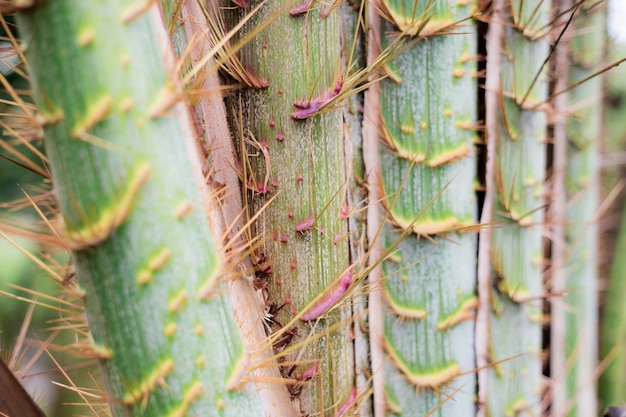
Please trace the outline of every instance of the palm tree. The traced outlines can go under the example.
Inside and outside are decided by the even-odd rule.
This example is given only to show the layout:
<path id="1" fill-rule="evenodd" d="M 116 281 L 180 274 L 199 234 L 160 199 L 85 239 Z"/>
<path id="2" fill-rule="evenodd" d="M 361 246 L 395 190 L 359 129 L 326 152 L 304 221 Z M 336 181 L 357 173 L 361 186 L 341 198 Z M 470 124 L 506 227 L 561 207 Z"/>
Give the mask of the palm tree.
<path id="1" fill-rule="evenodd" d="M 592 126 L 576 128 L 597 113 L 567 87 L 597 71 L 599 56 L 590 58 L 578 32 L 594 32 L 594 52 L 603 48 L 603 7 L 590 0 L 577 3 L 519 0 L 498 0 L 482 11 L 472 2 L 374 0 L 367 4 L 279 1 L 218 3 L 137 1 L 77 2 L 58 0 L 2 6 L 17 15 L 21 47 L 15 51 L 26 66 L 36 110 L 19 90 L 4 82 L 23 128 L 6 116 L 3 126 L 23 143 L 44 136 L 45 157 L 20 162 L 53 181 L 55 202 L 40 212 L 48 230 L 38 236 L 71 252 L 71 263 L 58 280 L 83 302 L 89 329 L 79 334 L 82 353 L 99 359 L 104 375 L 104 398 L 114 416 L 402 415 L 411 416 L 538 415 L 550 406 L 555 415 L 596 415 L 593 375 L 597 357 L 594 346 L 577 338 L 573 323 L 585 321 L 585 340 L 595 337 L 595 229 L 592 224 L 598 202 L 587 181 L 570 187 L 580 175 L 594 176 L 597 148 Z M 544 299 L 582 285 L 587 296 L 574 291 L 559 299 L 579 312 L 573 320 L 552 304 L 551 367 L 553 402 L 543 402 Z M 550 268 L 546 268 L 544 235 L 549 228 L 554 239 Z M 568 114 L 574 106 L 581 117 L 559 118 L 549 131 L 549 116 Z M 586 269 L 576 269 L 579 254 L 591 254 Z M 482 67 L 478 44 L 486 47 L 486 80 Z M 549 147 L 548 131 L 563 139 Z M 587 85 L 599 96 L 598 78 Z M 476 172 L 485 168 L 484 179 L 475 180 Z M 546 269 L 555 280 L 545 283 Z"/>

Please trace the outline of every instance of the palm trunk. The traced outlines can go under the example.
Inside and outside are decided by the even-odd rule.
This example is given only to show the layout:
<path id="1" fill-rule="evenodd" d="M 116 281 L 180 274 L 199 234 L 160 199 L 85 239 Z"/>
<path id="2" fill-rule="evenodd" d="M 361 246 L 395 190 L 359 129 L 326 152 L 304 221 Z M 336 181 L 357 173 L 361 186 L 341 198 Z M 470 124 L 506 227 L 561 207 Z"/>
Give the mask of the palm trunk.
<path id="1" fill-rule="evenodd" d="M 602 78 L 595 78 L 565 94 L 557 96 L 556 112 L 568 118 L 561 124 L 555 124 L 555 160 L 560 157 L 566 162 L 555 173 L 562 172 L 562 177 L 555 177 L 555 184 L 560 184 L 564 192 L 562 205 L 558 205 L 560 198 L 556 197 L 554 205 L 559 207 L 553 222 L 562 225 L 563 234 L 553 242 L 553 260 L 559 252 L 563 255 L 561 262 L 552 262 L 555 273 L 552 283 L 552 293 L 563 294 L 561 300 L 552 304 L 551 364 L 554 384 L 552 413 L 558 416 L 581 416 L 597 415 L 597 392 L 595 385 L 598 351 L 598 299 L 597 212 L 599 205 L 598 191 L 599 145 L 602 113 L 599 109 L 602 97 Z M 569 48 L 564 48 L 564 68 L 557 68 L 557 73 L 569 73 L 568 77 L 557 81 L 555 88 L 557 93 L 585 78 L 598 70 L 604 58 L 603 46 L 606 42 L 605 23 L 606 16 L 602 7 L 585 2 L 574 19 L 568 35 Z M 564 2 L 560 9 L 567 10 L 574 5 Z"/>
<path id="2" fill-rule="evenodd" d="M 545 112 L 538 106 L 547 99 L 547 84 L 542 66 L 548 55 L 547 34 L 550 8 L 549 1 L 499 1 L 494 4 L 495 15 L 490 26 L 503 25 L 501 30 L 492 29 L 490 36 L 498 36 L 493 41 L 499 47 L 499 67 L 487 72 L 487 85 L 496 91 L 487 98 L 495 101 L 487 104 L 488 147 L 492 147 L 493 165 L 492 172 L 495 189 L 487 198 L 493 198 L 491 218 L 494 223 L 490 243 L 491 261 L 489 339 L 488 352 L 491 365 L 486 385 L 482 385 L 481 402 L 485 403 L 488 415 L 537 415 L 541 413 L 543 265 L 544 180 L 545 176 L 547 118 Z M 486 256 L 490 253 L 486 251 L 480 254 Z"/>
<path id="3" fill-rule="evenodd" d="M 422 4 L 382 2 L 376 6 L 389 21 L 382 25 L 380 43 L 384 49 L 395 39 L 387 35 L 396 30 L 423 37 L 385 67 L 389 77 L 380 84 L 380 114 L 379 133 L 385 145 L 380 148 L 381 195 L 385 209 L 385 224 L 380 238 L 383 252 L 390 255 L 382 264 L 381 292 L 386 304 L 382 311 L 384 348 L 389 357 L 385 365 L 385 408 L 395 414 L 422 416 L 437 409 L 436 415 L 470 416 L 474 414 L 473 393 L 475 386 L 475 375 L 471 372 L 475 367 L 474 351 L 470 348 L 473 337 L 472 311 L 476 307 L 475 280 L 475 263 L 476 239 L 474 233 L 463 233 L 475 223 L 474 160 L 470 155 L 474 136 L 472 128 L 476 110 L 473 80 L 474 75 L 475 33 L 471 23 L 455 25 L 469 15 L 469 7 L 452 2 L 432 3 L 431 8 Z M 450 394 L 455 401 L 445 401 Z"/>
<path id="4" fill-rule="evenodd" d="M 110 405 L 115 416 L 200 415 L 262 415 L 260 403 L 246 382 L 249 361 L 224 285 L 229 272 L 221 242 L 217 238 L 224 230 L 212 198 L 212 192 L 205 184 L 192 128 L 179 81 L 173 72 L 173 55 L 158 6 L 147 2 L 144 7 L 134 7 L 122 2 L 82 2 L 79 8 L 74 2 L 61 0 L 37 5 L 19 14 L 23 37 L 32 43 L 27 51 L 34 92 L 44 124 L 45 143 L 62 217 L 61 227 L 83 289 L 94 352 L 104 367 Z"/>
<path id="5" fill-rule="evenodd" d="M 623 214 L 626 210 L 623 204 L 623 198 L 619 198 L 616 206 L 622 206 L 612 211 L 616 218 L 612 219 L 611 229 L 604 231 L 601 259 L 605 261 L 612 258 L 612 264 L 605 269 L 606 280 L 601 324 L 600 359 L 607 365 L 600 377 L 598 386 L 600 401 L 600 411 L 606 411 L 607 407 L 626 403 L 626 355 L 623 350 L 626 345 L 626 306 L 623 296 L 626 292 L 626 259 L 623 255 L 626 250 L 626 218 Z M 623 129 L 624 109 L 626 94 L 626 77 L 624 77 L 624 68 L 620 67 L 608 77 L 607 87 L 608 97 L 604 102 L 606 106 L 606 116 L 604 120 L 603 131 L 605 135 L 603 143 L 603 152 L 606 158 L 622 153 L 626 143 L 626 136 Z M 604 167 L 602 180 L 603 186 L 609 189 L 618 186 L 623 176 L 622 164 Z M 616 44 L 611 47 L 611 60 L 622 57 L 624 50 L 623 45 Z M 617 224 L 617 209 L 621 215 L 621 224 Z M 610 242 L 614 237 L 617 242 Z M 606 253 L 612 251 L 612 256 Z"/>
<path id="6" fill-rule="evenodd" d="M 555 31 L 550 0 L 494 0 L 487 45 L 486 114 L 486 192 L 479 247 L 476 240 L 475 151 L 477 113 L 476 28 L 470 19 L 477 5 L 465 0 L 373 0 L 363 22 L 356 21 L 347 2 L 272 0 L 257 3 L 258 8 L 216 55 L 227 84 L 234 83 L 224 107 L 208 49 L 220 42 L 225 30 L 240 23 L 250 8 L 246 0 L 233 0 L 220 9 L 217 2 L 103 2 L 37 1 L 19 11 L 20 32 L 26 48 L 34 96 L 42 128 L 60 210 L 59 231 L 71 252 L 91 328 L 91 352 L 103 365 L 108 400 L 114 416 L 377 416 L 537 416 L 549 410 L 550 415 L 595 415 L 596 240 L 596 187 L 599 78 L 555 99 L 555 153 L 550 196 L 545 192 L 549 37 Z M 575 21 L 569 56 L 562 54 L 569 76 L 555 81 L 557 92 L 595 72 L 601 59 L 603 12 L 585 0 Z M 606 305 L 602 354 L 611 358 L 624 342 L 621 265 L 616 264 Z M 352 39 L 361 23 L 368 32 L 367 73 L 387 77 L 369 86 L 362 104 L 354 94 Z M 622 402 L 624 358 L 618 355 L 601 381 L 605 404 Z M 545 285 L 551 285 L 551 392 L 542 383 Z M 546 218 L 554 240 L 549 267 L 544 255 Z M 173 36 L 183 63 L 174 62 L 169 36 Z M 19 154 L 20 163 L 46 174 Z"/>
<path id="7" fill-rule="evenodd" d="M 247 41 L 241 55 L 241 61 L 249 78 L 263 80 L 261 88 L 235 94 L 231 102 L 234 108 L 233 130 L 240 133 L 241 176 L 247 188 L 246 193 L 250 213 L 260 214 L 253 226 L 253 235 L 260 242 L 255 256 L 263 273 L 269 293 L 269 304 L 282 307 L 274 319 L 273 329 L 281 331 L 275 335 L 274 348 L 286 361 L 282 370 L 284 377 L 293 380 L 292 392 L 305 413 L 336 414 L 350 399 L 355 386 L 353 348 L 350 338 L 350 303 L 342 298 L 356 277 L 356 270 L 350 268 L 348 241 L 344 132 L 341 111 L 323 106 L 341 91 L 344 79 L 341 60 L 339 14 L 329 6 L 318 3 L 292 4 L 284 1 L 265 4 L 244 28 L 241 36 L 245 37 L 249 30 L 271 19 L 271 25 Z M 297 315 L 301 320 L 290 323 Z M 308 338 L 304 346 L 297 344 Z M 284 337 L 292 339 L 287 345 Z"/>

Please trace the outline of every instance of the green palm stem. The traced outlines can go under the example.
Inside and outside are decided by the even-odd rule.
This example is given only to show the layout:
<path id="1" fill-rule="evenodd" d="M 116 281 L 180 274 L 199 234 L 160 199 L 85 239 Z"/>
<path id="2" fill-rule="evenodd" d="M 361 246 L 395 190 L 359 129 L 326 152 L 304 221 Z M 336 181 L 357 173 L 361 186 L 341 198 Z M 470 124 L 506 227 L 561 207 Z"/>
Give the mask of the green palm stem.
<path id="1" fill-rule="evenodd" d="M 281 376 L 276 362 L 271 359 L 273 355 L 272 349 L 265 348 L 267 339 L 264 325 L 267 307 L 261 291 L 254 288 L 255 272 L 250 257 L 245 255 L 250 245 L 246 240 L 244 218 L 240 215 L 243 211 L 239 178 L 235 169 L 236 163 L 236 151 L 228 123 L 226 110 L 220 90 L 220 84 L 215 59 L 207 59 L 214 46 L 206 34 L 210 25 L 211 14 L 196 0 L 183 1 L 180 11 L 183 23 L 185 43 L 195 45 L 188 53 L 191 66 L 197 73 L 190 82 L 191 88 L 197 91 L 196 98 L 190 101 L 197 114 L 197 119 L 204 131 L 204 144 L 207 152 L 206 171 L 210 173 L 210 179 L 221 187 L 222 197 L 219 204 L 220 211 L 229 230 L 225 238 L 234 252 L 241 256 L 235 268 L 241 272 L 241 277 L 229 281 L 228 291 L 235 310 L 246 313 L 237 315 L 236 319 L 256 362 L 265 364 L 254 368 L 252 374 L 256 384 L 257 392 L 267 416 L 289 416 L 295 414 L 286 385 L 277 382 L 271 383 L 267 381 L 279 381 Z M 268 367 L 268 362 L 274 365 Z"/>
<path id="2" fill-rule="evenodd" d="M 471 22 L 456 27 L 455 23 L 468 18 L 471 10 L 469 5 L 443 1 L 429 4 L 387 1 L 376 6 L 387 20 L 382 24 L 380 42 L 383 49 L 396 38 L 386 35 L 398 30 L 413 36 L 417 27 L 422 38 L 386 65 L 385 71 L 390 75 L 380 83 L 381 135 L 385 144 L 379 152 L 383 202 L 387 221 L 381 236 L 383 252 L 391 254 L 382 264 L 382 294 L 386 304 L 382 311 L 384 324 L 383 343 L 388 359 L 385 365 L 385 406 L 389 415 L 422 416 L 434 410 L 436 415 L 474 415 L 475 357 L 473 349 L 473 311 L 476 307 L 475 270 L 476 236 L 466 232 L 475 224 L 476 208 L 474 185 L 475 161 L 470 155 L 475 135 L 472 128 L 476 113 L 474 77 L 475 32 Z M 457 33 L 452 36 L 441 29 Z"/>
<path id="3" fill-rule="evenodd" d="M 626 307 L 623 301 L 623 296 L 626 292 L 626 261 L 622 255 L 626 250 L 626 216 L 623 216 L 617 243 L 614 260 L 611 268 L 604 306 L 600 348 L 600 358 L 607 360 L 607 366 L 600 378 L 599 385 L 601 410 L 605 411 L 608 406 L 625 403 L 626 399 L 626 383 L 624 379 L 624 373 L 626 369 L 626 356 L 623 351 L 626 344 Z"/>
<path id="4" fill-rule="evenodd" d="M 485 401 L 487 415 L 535 415 L 540 413 L 542 366 L 541 354 L 543 282 L 543 242 L 544 196 L 546 115 L 539 106 L 547 97 L 547 85 L 542 66 L 548 55 L 547 31 L 550 14 L 550 1 L 521 1 L 496 2 L 493 9 L 504 10 L 506 15 L 492 21 L 491 25 L 505 25 L 500 32 L 500 68 L 486 75 L 497 79 L 490 85 L 498 91 L 497 105 L 492 105 L 486 116 L 488 126 L 495 126 L 494 131 L 488 132 L 489 147 L 493 147 L 492 153 L 495 157 L 492 180 L 495 186 L 492 218 L 494 223 L 490 242 L 492 281 L 490 298 L 489 351 L 492 366 L 488 373 L 487 390 L 480 400 Z"/>
<path id="5" fill-rule="evenodd" d="M 107 384 L 108 399 L 114 416 L 263 415 L 259 400 L 246 382 L 249 360 L 225 287 L 225 279 L 230 271 L 219 239 L 224 230 L 213 200 L 213 191 L 205 185 L 193 131 L 180 83 L 173 74 L 174 58 L 158 4 L 151 2 L 76 2 L 59 0 L 39 3 L 19 12 L 19 24 L 26 48 L 34 94 L 43 124 L 44 139 L 62 219 L 59 226 L 71 253 L 79 283 L 83 289 L 94 354 L 101 360 Z"/>
<path id="6" fill-rule="evenodd" d="M 341 292 L 349 282 L 348 226 L 341 209 L 346 203 L 345 145 L 341 110 L 329 108 L 318 114 L 313 109 L 332 98 L 342 87 L 342 78 L 339 16 L 334 9 L 326 16 L 327 6 L 316 2 L 308 12 L 301 4 L 286 1 L 266 3 L 242 30 L 242 38 L 258 25 L 271 20 L 271 24 L 246 42 L 241 54 L 241 63 L 246 72 L 240 79 L 257 79 L 262 89 L 239 91 L 232 99 L 233 106 L 244 105 L 233 113 L 246 115 L 245 120 L 235 120 L 234 130 L 243 133 L 246 146 L 240 148 L 242 159 L 240 170 L 246 186 L 250 213 L 261 213 L 253 225 L 254 235 L 260 242 L 256 255 L 268 285 L 270 300 L 278 306 L 285 305 L 275 317 L 274 330 L 281 328 L 284 336 L 295 335 L 288 345 L 277 339 L 274 347 L 287 361 L 282 370 L 284 376 L 297 383 L 291 389 L 304 413 L 319 413 L 323 415 L 338 413 L 351 398 L 355 387 L 353 347 L 350 334 L 351 307 L 345 300 L 318 312 L 319 300 L 335 290 Z M 293 325 L 286 327 L 300 312 L 304 315 Z M 231 15 L 226 21 L 234 22 Z"/>
<path id="7" fill-rule="evenodd" d="M 598 188 L 599 148 L 602 114 L 599 110 L 602 98 L 602 77 L 596 77 L 561 96 L 564 103 L 555 110 L 561 114 L 567 114 L 566 124 L 555 126 L 555 138 L 560 146 L 554 145 L 565 161 L 563 184 L 565 195 L 563 211 L 563 268 L 558 280 L 553 279 L 553 293 L 563 293 L 561 301 L 554 302 L 552 307 L 551 366 L 554 381 L 552 410 L 556 415 L 579 416 L 597 415 L 596 373 L 598 353 L 598 269 L 598 233 L 596 220 L 599 204 Z M 569 42 L 569 56 L 565 50 L 566 67 L 561 72 L 570 74 L 557 82 L 554 90 L 561 91 L 596 72 L 604 60 L 604 49 L 606 44 L 605 21 L 606 17 L 605 8 L 585 2 L 573 20 Z M 569 9 L 570 5 L 566 3 L 560 9 Z M 553 253 L 559 249 L 555 241 Z"/>
<path id="8" fill-rule="evenodd" d="M 626 366 L 626 356 L 623 351 L 626 344 L 626 310 L 623 300 L 623 295 L 626 291 L 626 266 L 623 254 L 626 249 L 626 218 L 623 214 L 624 208 L 620 206 L 621 224 L 618 229 L 613 232 L 605 232 L 603 246 L 611 246 L 606 244 L 607 235 L 615 234 L 617 241 L 613 250 L 611 263 L 604 296 L 600 345 L 600 359 L 608 366 L 601 375 L 599 381 L 600 411 L 605 411 L 608 406 L 625 404 L 626 400 L 626 384 L 624 377 Z M 603 145 L 603 151 L 605 155 L 618 154 L 623 151 L 625 135 L 623 129 L 623 118 L 626 93 L 626 77 L 624 77 L 624 68 L 619 67 L 607 75 L 607 84 L 608 96 L 605 102 L 606 115 L 603 121 L 605 134 Z M 624 175 L 620 164 L 605 167 L 603 171 L 603 186 L 612 190 Z M 616 43 L 610 46 L 610 63 L 623 57 L 624 46 Z M 604 255 L 605 259 L 611 256 Z"/>
<path id="9" fill-rule="evenodd" d="M 626 217 L 623 213 L 625 208 L 621 207 L 621 224 L 616 232 L 617 241 L 613 254 L 605 290 L 603 307 L 600 346 L 600 358 L 607 366 L 599 380 L 600 411 L 605 411 L 608 406 L 614 406 L 626 403 L 626 355 L 623 350 L 626 345 L 626 306 L 624 302 L 624 294 L 626 294 L 626 261 L 623 255 L 626 250 Z M 624 151 L 625 137 L 623 128 L 624 106 L 626 94 L 626 77 L 624 77 L 624 68 L 620 67 L 607 76 L 608 99 L 606 101 L 606 116 L 604 120 L 605 135 L 603 149 L 605 153 L 616 153 Z M 604 186 L 614 187 L 623 176 L 623 171 L 621 164 L 613 167 L 605 167 L 602 180 Z M 624 57 L 624 45 L 614 44 L 611 47 L 610 62 Z"/>

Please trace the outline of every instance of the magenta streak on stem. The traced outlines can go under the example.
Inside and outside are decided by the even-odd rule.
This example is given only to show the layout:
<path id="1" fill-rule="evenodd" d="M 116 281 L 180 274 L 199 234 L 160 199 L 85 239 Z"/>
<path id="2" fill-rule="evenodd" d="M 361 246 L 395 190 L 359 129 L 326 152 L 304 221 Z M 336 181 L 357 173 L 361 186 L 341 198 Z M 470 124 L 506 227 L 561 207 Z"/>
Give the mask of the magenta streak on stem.
<path id="1" fill-rule="evenodd" d="M 316 362 L 315 364 L 308 368 L 300 375 L 298 379 L 303 380 L 308 380 L 314 377 L 317 372 L 318 372 L 319 366 Z"/>
<path id="2" fill-rule="evenodd" d="M 340 407 L 338 411 L 337 416 L 340 417 L 356 402 L 357 395 L 357 391 L 353 388 L 351 392 L 350 396 L 346 402 Z"/>
<path id="3" fill-rule="evenodd" d="M 303 14 L 307 12 L 311 6 L 312 2 L 312 0 L 310 1 L 306 1 L 300 5 L 290 10 L 290 15 L 293 17 Z"/>
<path id="4" fill-rule="evenodd" d="M 339 95 L 344 83 L 343 77 L 339 77 L 334 88 L 323 93 L 319 96 L 308 100 L 295 100 L 292 105 L 298 109 L 291 113 L 291 117 L 298 120 L 305 119 L 314 115 L 324 107 L 329 102 L 335 97 Z"/>
<path id="5" fill-rule="evenodd" d="M 248 9 L 250 5 L 247 0 L 232 0 L 233 3 L 240 7 L 244 9 Z"/>
<path id="6" fill-rule="evenodd" d="M 299 318 L 303 321 L 310 321 L 318 318 L 330 310 L 341 298 L 346 292 L 352 283 L 353 277 L 352 273 L 349 269 L 342 278 L 338 286 L 332 290 L 328 296 L 310 309 L 307 313 L 304 314 Z"/>
<path id="7" fill-rule="evenodd" d="M 344 220 L 349 217 L 350 209 L 350 207 L 346 204 L 345 204 L 341 206 L 341 220 Z"/>
<path id="8" fill-rule="evenodd" d="M 314 224 L 315 219 L 312 217 L 310 217 L 306 219 L 306 220 L 298 222 L 295 229 L 298 232 L 303 232 L 312 228 Z"/>
<path id="9" fill-rule="evenodd" d="M 249 188 L 254 189 L 252 190 L 256 189 L 256 192 L 260 194 L 264 194 L 269 192 L 271 191 L 269 187 L 264 184 L 260 183 L 256 185 L 256 187 L 251 183 L 249 181 Z"/>

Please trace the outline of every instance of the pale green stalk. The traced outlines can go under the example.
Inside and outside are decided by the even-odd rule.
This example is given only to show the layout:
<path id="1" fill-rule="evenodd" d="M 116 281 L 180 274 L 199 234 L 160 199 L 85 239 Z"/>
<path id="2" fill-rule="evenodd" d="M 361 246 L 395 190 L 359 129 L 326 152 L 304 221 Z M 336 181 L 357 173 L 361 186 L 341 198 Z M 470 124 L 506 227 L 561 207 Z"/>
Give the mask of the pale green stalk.
<path id="1" fill-rule="evenodd" d="M 495 132 L 489 132 L 488 147 L 495 147 L 494 175 L 495 189 L 491 248 L 492 284 L 491 292 L 490 343 L 489 349 L 491 366 L 485 391 L 487 415 L 496 416 L 537 415 L 541 413 L 542 365 L 541 353 L 543 286 L 543 251 L 544 187 L 546 148 L 545 142 L 547 117 L 540 104 L 547 99 L 547 81 L 543 64 L 548 54 L 547 26 L 550 18 L 550 2 L 543 0 L 498 1 L 493 8 L 504 11 L 505 17 L 491 21 L 491 25 L 504 25 L 499 42 L 501 46 L 500 69 L 489 73 L 487 77 L 496 77 L 498 102 L 486 116 L 488 127 L 491 120 L 496 119 Z"/>
<path id="2" fill-rule="evenodd" d="M 626 233 L 626 215 L 623 214 L 625 209 L 621 206 L 621 224 L 616 231 L 617 225 L 612 224 L 614 230 L 606 231 L 603 237 L 603 248 L 614 246 L 612 256 L 607 256 L 611 261 L 611 266 L 606 268 L 608 277 L 604 297 L 601 326 L 600 357 L 607 365 L 599 380 L 600 411 L 605 411 L 608 406 L 623 405 L 626 401 L 626 304 L 623 299 L 626 292 Z M 606 101 L 606 116 L 604 120 L 605 136 L 603 146 L 605 157 L 621 154 L 625 148 L 626 135 L 623 128 L 624 112 L 624 103 L 626 103 L 626 85 L 625 68 L 619 67 L 607 77 L 608 97 Z M 605 167 L 603 179 L 604 193 L 619 186 L 620 179 L 623 175 L 621 164 Z M 624 45 L 615 44 L 611 46 L 610 63 L 624 56 Z M 616 238 L 617 242 L 611 245 L 610 238 Z M 623 200 L 619 200 L 623 205 Z"/>
<path id="3" fill-rule="evenodd" d="M 204 415 L 259 416 L 264 414 L 255 395 L 246 383 L 249 361 L 223 282 L 228 269 L 219 239 L 224 229 L 213 203 L 211 190 L 205 186 L 189 114 L 182 100 L 182 88 L 173 71 L 174 58 L 158 5 L 152 2 L 96 1 L 77 2 L 58 0 L 40 3 L 19 13 L 20 32 L 25 43 L 34 95 L 38 105 L 60 213 L 59 229 L 72 252 L 72 260 L 84 298 L 92 339 L 91 348 L 103 366 L 109 403 L 115 416 L 164 416 Z"/>
<path id="4" fill-rule="evenodd" d="M 564 95 L 565 108 L 557 107 L 557 112 L 567 116 L 565 127 L 565 157 L 564 182 L 565 200 L 563 224 L 563 278 L 561 282 L 553 282 L 553 291 L 563 296 L 552 304 L 553 329 L 551 357 L 562 359 L 551 362 L 554 378 L 553 411 L 556 415 L 581 416 L 597 415 L 596 369 L 598 365 L 598 255 L 597 218 L 599 207 L 598 189 L 599 153 L 602 114 L 602 77 L 595 77 Z M 573 21 L 570 30 L 568 68 L 563 68 L 569 75 L 554 88 L 559 91 L 587 77 L 598 70 L 603 62 L 606 41 L 605 26 L 606 15 L 605 8 L 585 1 Z M 558 337 L 563 337 L 562 351 L 558 351 L 559 345 L 553 342 Z M 560 249 L 555 241 L 553 252 Z M 558 124 L 554 130 L 557 138 Z"/>
<path id="5" fill-rule="evenodd" d="M 623 301 L 626 290 L 626 257 L 622 256 L 626 249 L 626 216 L 623 215 L 613 263 L 611 269 L 605 301 L 602 328 L 602 337 L 600 345 L 600 357 L 607 360 L 607 367 L 600 377 L 599 385 L 601 409 L 605 411 L 607 407 L 622 404 L 626 401 L 626 383 L 624 379 L 626 368 L 626 356 L 623 351 L 626 344 L 626 305 Z"/>
<path id="6" fill-rule="evenodd" d="M 469 17 L 470 7 L 453 1 L 427 2 L 388 2 L 377 5 L 384 18 L 393 20 L 381 26 L 381 44 L 383 49 L 394 40 L 389 34 L 401 30 L 407 35 L 420 31 L 425 38 L 410 44 L 407 50 L 387 64 L 385 70 L 391 76 L 380 83 L 381 122 L 378 130 L 384 141 L 379 152 L 383 202 L 388 217 L 381 239 L 382 249 L 392 254 L 382 265 L 383 276 L 382 293 L 387 306 L 383 309 L 384 331 L 383 342 L 388 358 L 384 368 L 386 413 L 390 415 L 423 416 L 436 409 L 436 416 L 470 416 L 474 414 L 475 368 L 473 311 L 476 306 L 475 279 L 476 236 L 470 231 L 476 216 L 474 185 L 475 161 L 471 155 L 474 135 L 472 128 L 476 113 L 475 77 L 475 31 L 471 22 L 455 25 L 458 21 Z M 439 30 L 450 30 L 455 35 L 443 34 Z"/>
<path id="7" fill-rule="evenodd" d="M 258 79 L 267 88 L 239 91 L 232 96 L 234 131 L 240 141 L 242 164 L 237 169 L 244 180 L 250 215 L 258 213 L 260 217 L 253 223 L 253 236 L 259 241 L 254 256 L 259 264 L 261 283 L 269 293 L 269 302 L 283 307 L 270 325 L 274 331 L 286 326 L 297 314 L 308 312 L 318 296 L 335 288 L 350 266 L 347 219 L 342 213 L 342 206 L 346 205 L 345 143 L 341 109 L 325 109 L 323 114 L 312 114 L 304 120 L 295 120 L 291 113 L 299 111 L 294 102 L 301 101 L 303 106 L 336 89 L 342 76 L 339 15 L 335 9 L 325 18 L 322 14 L 330 9 L 326 3 L 314 3 L 312 9 L 291 17 L 288 11 L 302 4 L 285 1 L 273 1 L 265 4 L 242 30 L 242 39 L 255 27 L 271 21 L 257 36 L 247 39 L 241 54 L 241 61 L 246 72 L 242 79 Z M 277 353 L 282 353 L 289 364 L 280 369 L 285 377 L 292 380 L 291 389 L 303 413 L 333 415 L 348 401 L 355 386 L 353 348 L 350 336 L 351 306 L 344 300 L 317 319 L 305 321 L 299 320 L 286 331 L 296 335 L 289 343 L 279 340 L 274 344 Z M 313 377 L 295 385 L 296 380 L 317 367 Z M 307 338 L 303 346 L 296 345 Z"/>
<path id="8" fill-rule="evenodd" d="M 248 251 L 251 243 L 246 240 L 242 201 L 241 188 L 237 172 L 231 168 L 236 165 L 236 152 L 234 142 L 230 132 L 215 59 L 212 55 L 215 45 L 207 34 L 212 24 L 212 17 L 198 0 L 175 1 L 169 0 L 170 8 L 181 15 L 169 17 L 173 30 L 186 21 L 172 36 L 175 42 L 179 40 L 178 55 L 186 58 L 189 63 L 187 74 L 195 74 L 188 83 L 191 90 L 195 92 L 190 98 L 198 125 L 202 126 L 204 134 L 202 145 L 206 151 L 205 172 L 211 172 L 210 180 L 225 191 L 220 201 L 219 208 L 228 231 L 225 238 L 233 252 L 240 255 L 240 259 L 235 259 L 233 267 L 242 275 L 228 284 L 228 292 L 235 310 L 242 312 L 236 318 L 250 352 L 255 358 L 252 375 L 256 384 L 257 392 L 265 412 L 272 417 L 293 416 L 295 412 L 286 385 L 278 382 L 270 383 L 266 381 L 279 381 L 281 377 L 272 349 L 267 346 L 266 321 L 266 304 L 254 285 L 255 273 Z"/>

